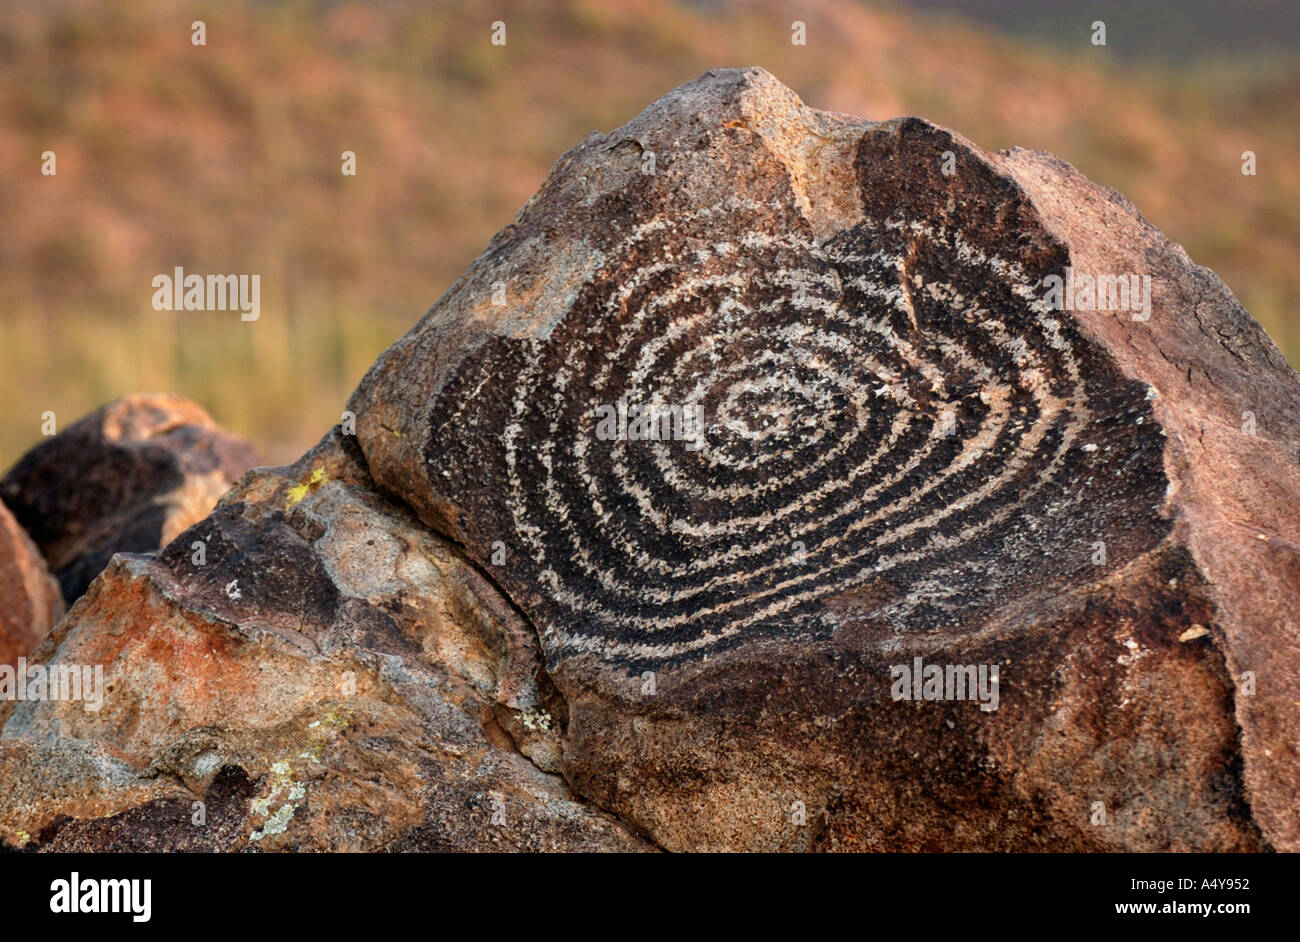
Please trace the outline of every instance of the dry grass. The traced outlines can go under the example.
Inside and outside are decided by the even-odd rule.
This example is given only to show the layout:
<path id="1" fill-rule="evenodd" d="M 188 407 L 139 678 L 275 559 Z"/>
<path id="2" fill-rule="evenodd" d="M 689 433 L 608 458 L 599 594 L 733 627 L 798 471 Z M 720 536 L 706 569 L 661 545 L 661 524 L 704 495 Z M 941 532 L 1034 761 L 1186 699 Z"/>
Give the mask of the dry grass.
<path id="1" fill-rule="evenodd" d="M 40 413 L 52 408 L 65 423 L 125 391 L 171 390 L 193 397 L 276 460 L 291 459 L 332 423 L 365 367 L 437 298 L 538 185 L 555 158 L 594 129 L 609 130 L 672 87 L 712 67 L 763 64 L 815 106 L 880 118 L 913 112 L 950 125 L 989 150 L 1016 145 L 1049 149 L 1132 198 L 1146 216 L 1222 276 L 1295 363 L 1300 361 L 1300 324 L 1290 313 L 1300 302 L 1300 173 L 1291 162 L 1300 123 L 1300 76 L 1201 79 L 1124 71 L 1087 46 L 1066 57 L 945 23 L 863 8 L 850 0 L 807 5 L 808 47 L 790 46 L 788 13 L 778 3 L 691 7 L 662 0 L 538 4 L 503 0 L 486 13 L 478 4 L 374 3 L 146 3 L 29 3 L 0 11 L 0 466 L 8 467 L 39 435 Z M 261 273 L 263 317 L 247 325 L 234 313 L 154 312 L 150 279 L 179 265 L 198 273 Z M 508 22 L 508 46 L 489 45 L 490 19 Z M 1240 152 L 1258 153 L 1259 176 L 1240 175 Z M 358 154 L 357 177 L 338 173 L 342 150 Z M 40 153 L 57 152 L 58 176 L 40 176 Z M 190 22 L 207 22 L 208 46 L 190 45 Z"/>

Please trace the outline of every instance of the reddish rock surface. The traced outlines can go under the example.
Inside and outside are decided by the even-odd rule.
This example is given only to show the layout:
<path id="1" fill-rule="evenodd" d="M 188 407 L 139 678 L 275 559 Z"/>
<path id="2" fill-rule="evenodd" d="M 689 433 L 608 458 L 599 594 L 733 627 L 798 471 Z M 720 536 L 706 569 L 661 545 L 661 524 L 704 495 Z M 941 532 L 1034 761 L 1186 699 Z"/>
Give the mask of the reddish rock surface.
<path id="1" fill-rule="evenodd" d="M 41 550 L 58 579 L 67 602 L 75 601 L 116 552 L 145 552 L 158 549 L 210 511 L 222 493 L 258 459 L 252 445 L 219 427 L 198 404 L 175 395 L 133 395 L 110 403 L 29 451 L 0 481 L 0 495 Z"/>
<path id="2" fill-rule="evenodd" d="M 13 846 L 58 850 L 650 850 L 614 817 L 577 800 L 558 773 L 563 713 L 537 662 L 535 643 L 508 603 L 444 540 L 375 492 L 353 441 L 332 434 L 292 467 L 252 472 L 214 510 L 157 556 L 121 555 L 35 655 L 46 665 L 103 665 L 106 689 L 100 710 L 87 710 L 83 701 L 0 703 L 0 839 Z"/>
<path id="3" fill-rule="evenodd" d="M 763 70 L 708 72 L 609 135 L 593 135 L 560 160 L 545 185 L 434 308 L 375 364 L 352 399 L 357 438 L 335 433 L 291 468 L 255 472 L 157 556 L 121 556 L 38 650 L 48 664 L 105 664 L 109 682 L 102 710 L 46 701 L 0 705 L 0 840 L 33 849 L 479 849 L 1247 851 L 1300 849 L 1300 634 L 1300 524 L 1292 510 L 1300 488 L 1300 380 L 1223 284 L 1147 223 L 1128 202 L 1043 152 L 989 152 L 915 117 L 878 123 L 812 110 Z M 1116 309 L 1055 306 L 1047 287 L 1121 276 L 1137 292 Z M 599 425 L 619 403 L 677 408 L 649 439 Z M 897 678 L 920 663 L 978 684 L 961 700 Z M 188 817 L 198 799 L 210 813 L 203 826 Z"/>
<path id="4" fill-rule="evenodd" d="M 63 602 L 57 586 L 39 552 L 5 506 L 0 502 L 0 665 L 16 665 L 17 658 L 31 652 L 63 613 Z"/>

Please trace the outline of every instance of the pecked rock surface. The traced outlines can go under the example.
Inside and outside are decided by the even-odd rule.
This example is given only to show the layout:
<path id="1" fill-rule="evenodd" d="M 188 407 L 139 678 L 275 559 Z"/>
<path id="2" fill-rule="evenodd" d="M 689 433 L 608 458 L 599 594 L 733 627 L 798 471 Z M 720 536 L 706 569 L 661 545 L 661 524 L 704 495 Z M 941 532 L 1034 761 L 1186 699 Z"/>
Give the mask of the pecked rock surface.
<path id="1" fill-rule="evenodd" d="M 915 117 L 879 123 L 811 110 L 763 70 L 708 72 L 609 135 L 593 135 L 559 161 L 545 185 L 432 310 L 376 363 L 351 400 L 357 439 L 334 435 L 292 468 L 249 474 L 212 514 L 155 557 L 119 557 L 40 648 L 50 662 L 109 664 L 110 689 L 98 714 L 51 702 L 12 704 L 0 735 L 0 837 L 30 847 L 589 847 L 688 850 L 1300 850 L 1300 640 L 1293 617 L 1299 601 L 1300 380 L 1228 290 L 1116 195 L 1043 152 L 989 152 Z M 933 699 L 924 666 L 998 681 L 975 698 Z M 663 408 L 657 436 L 623 435 L 617 415 L 648 404 Z M 1107 310 L 1075 289 L 1100 275 L 1136 289 Z M 196 795 L 220 809 L 206 833 L 187 821 Z M 493 787 L 506 803 L 503 827 L 483 803 Z M 1071 288 L 1068 308 L 1047 293 L 1054 277 Z M 896 678 L 920 664 L 916 686 Z"/>
<path id="2" fill-rule="evenodd" d="M 42 556 L 5 506 L 0 502 L 0 665 L 16 665 L 17 658 L 29 654 L 64 612 L 63 600 Z"/>
<path id="3" fill-rule="evenodd" d="M 0 496 L 33 538 L 56 575 L 67 603 L 75 601 L 116 552 L 146 552 L 158 549 L 210 511 L 223 492 L 258 459 L 252 445 L 219 427 L 198 404 L 176 395 L 132 395 L 107 404 L 28 452 L 0 481 Z"/>

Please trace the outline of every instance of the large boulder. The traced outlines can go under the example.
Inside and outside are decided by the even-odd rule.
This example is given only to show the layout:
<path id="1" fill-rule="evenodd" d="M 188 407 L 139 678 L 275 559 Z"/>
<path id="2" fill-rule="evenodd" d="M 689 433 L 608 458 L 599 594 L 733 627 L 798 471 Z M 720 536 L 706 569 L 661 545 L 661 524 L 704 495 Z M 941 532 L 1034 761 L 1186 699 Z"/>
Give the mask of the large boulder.
<path id="1" fill-rule="evenodd" d="M 176 395 L 131 395 L 105 405 L 29 451 L 0 481 L 0 495 L 43 552 L 69 603 L 75 601 L 116 552 L 149 552 L 166 545 L 179 533 L 208 514 L 227 487 L 259 459 L 250 443 L 218 426 L 198 404 Z"/>
<path id="2" fill-rule="evenodd" d="M 1128 202 L 1044 152 L 986 153 L 952 132 L 913 117 L 878 123 L 811 110 L 765 71 L 716 71 L 672 93 L 613 134 L 592 136 L 559 162 L 544 186 L 435 307 L 371 369 L 351 403 L 370 473 L 489 571 L 538 632 L 549 673 L 569 707 L 564 772 L 576 788 L 672 848 L 744 848 L 1156 850 L 1300 849 L 1300 640 L 1293 614 L 1300 605 L 1300 474 L 1291 445 L 1300 439 L 1300 380 L 1225 286 L 1147 223 Z M 894 699 L 894 679 L 925 664 L 999 667 L 1000 704 Z M 659 440 L 628 440 L 608 417 L 617 404 L 662 406 Z M 1119 309 L 1097 310 L 1096 278 Z"/>
<path id="3" fill-rule="evenodd" d="M 583 141 L 436 306 L 376 363 L 351 400 L 349 421 L 292 468 L 255 472 L 158 556 L 121 556 L 36 652 L 45 664 L 107 665 L 108 689 L 98 712 L 61 701 L 0 705 L 0 839 L 34 848 L 610 848 L 781 850 L 1300 850 L 1299 690 L 1300 525 L 1290 510 L 1300 489 L 1300 380 L 1220 281 L 1146 223 L 1124 199 L 1042 152 L 985 153 L 956 134 L 915 118 L 878 123 L 812 110 L 763 70 L 714 71 L 666 96 L 622 129 Z M 200 798 L 210 810 L 205 831 L 187 817 Z"/>
<path id="4" fill-rule="evenodd" d="M 63 601 L 57 585 L 47 567 L 44 559 L 4 504 L 0 502 L 0 665 L 17 666 L 17 659 L 31 652 L 44 637 L 63 613 Z"/>

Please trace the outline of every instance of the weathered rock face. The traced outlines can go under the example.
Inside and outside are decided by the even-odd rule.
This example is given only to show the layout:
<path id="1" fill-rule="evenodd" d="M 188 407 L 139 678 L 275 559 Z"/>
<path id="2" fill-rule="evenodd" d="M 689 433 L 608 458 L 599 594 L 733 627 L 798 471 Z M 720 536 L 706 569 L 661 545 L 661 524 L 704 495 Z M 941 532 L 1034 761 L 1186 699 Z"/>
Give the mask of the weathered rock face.
<path id="1" fill-rule="evenodd" d="M 564 717 L 537 660 L 535 642 L 511 607 L 448 543 L 376 493 L 353 442 L 331 435 L 292 467 L 253 471 L 204 519 L 155 557 L 124 555 L 115 560 L 34 657 L 49 668 L 102 665 L 105 687 L 97 709 L 90 699 L 0 704 L 0 779 L 0 837 L 11 844 L 45 849 L 228 850 L 646 849 L 646 845 L 610 816 L 575 800 L 556 770 Z"/>
<path id="2" fill-rule="evenodd" d="M 0 502 L 0 665 L 16 666 L 17 658 L 31 652 L 63 613 L 63 603 L 59 590 L 39 552 L 5 506 Z"/>
<path id="3" fill-rule="evenodd" d="M 1299 491 L 1300 381 L 1224 286 L 1146 223 L 1123 199 L 1041 152 L 990 153 L 917 118 L 876 123 L 813 111 L 762 70 L 712 72 L 563 157 L 540 192 L 431 312 L 377 362 L 353 398 L 357 439 L 334 434 L 292 468 L 250 473 L 218 508 L 156 556 L 118 559 L 37 652 L 49 664 L 107 664 L 108 688 L 101 711 L 45 701 L 0 707 L 0 837 L 30 847 L 379 848 L 576 847 L 689 849 L 1300 850 L 1298 749 L 1300 528 L 1289 509 Z M 190 802 L 207 801 L 208 829 L 190 824 Z M 1121 309 L 1096 309 L 1096 278 Z"/>
<path id="4" fill-rule="evenodd" d="M 110 403 L 28 452 L 0 482 L 0 495 L 43 552 L 69 603 L 75 601 L 116 552 L 149 552 L 166 545 L 183 530 L 204 517 L 233 482 L 258 460 L 252 445 L 219 427 L 200 406 L 182 397 L 170 395 L 134 395 Z"/>
<path id="5" fill-rule="evenodd" d="M 1300 439 L 1300 382 L 1219 280 L 1152 229 L 1129 204 L 1045 153 L 986 154 L 955 134 L 914 118 L 876 124 L 812 111 L 762 70 L 712 73 L 665 98 L 619 131 L 590 138 L 560 161 L 545 186 L 443 299 L 375 365 L 351 403 L 371 474 L 482 565 L 537 628 L 550 674 L 570 706 L 564 771 L 575 787 L 672 848 L 1296 849 L 1300 638 L 1291 619 L 1300 595 L 1300 530 L 1290 509 L 1300 486 L 1291 444 Z M 893 667 L 925 664 L 999 667 L 1000 706 L 893 700 Z M 669 409 L 656 440 L 622 440 L 617 423 L 600 425 L 620 403 Z M 1097 310 L 1080 286 L 1100 276 L 1120 310 Z M 1253 434 L 1242 434 L 1244 412 L 1259 416 Z"/>

